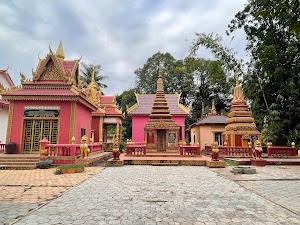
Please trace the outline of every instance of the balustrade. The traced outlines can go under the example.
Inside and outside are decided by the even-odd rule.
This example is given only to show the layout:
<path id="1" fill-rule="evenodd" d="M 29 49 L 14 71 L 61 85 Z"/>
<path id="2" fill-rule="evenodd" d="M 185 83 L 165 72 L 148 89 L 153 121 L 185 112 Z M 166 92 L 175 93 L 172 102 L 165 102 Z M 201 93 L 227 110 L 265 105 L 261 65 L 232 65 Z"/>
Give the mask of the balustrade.
<path id="1" fill-rule="evenodd" d="M 126 148 L 126 155 L 146 155 L 146 145 L 142 144 L 143 143 L 139 144 L 140 143 L 136 144 L 136 143 L 133 145 L 127 145 Z"/>
<path id="2" fill-rule="evenodd" d="M 283 157 L 287 157 L 296 156 L 296 148 L 294 147 L 289 147 L 273 146 L 268 146 L 267 153 L 268 151 L 268 156 L 276 157 L 280 158 Z"/>
<path id="3" fill-rule="evenodd" d="M 60 156 L 80 156 L 80 145 L 82 144 L 47 144 L 46 147 L 47 151 L 47 155 L 51 157 Z M 102 152 L 102 144 L 98 143 L 91 143 L 93 144 L 88 144 L 88 148 L 90 149 L 90 154 L 98 152 Z"/>
<path id="4" fill-rule="evenodd" d="M 0 143 L 0 153 L 4 153 L 5 151 L 5 144 L 4 143 Z"/>
<path id="5" fill-rule="evenodd" d="M 193 146 L 181 145 L 179 146 L 180 154 L 181 155 L 200 155 L 200 146 Z"/>

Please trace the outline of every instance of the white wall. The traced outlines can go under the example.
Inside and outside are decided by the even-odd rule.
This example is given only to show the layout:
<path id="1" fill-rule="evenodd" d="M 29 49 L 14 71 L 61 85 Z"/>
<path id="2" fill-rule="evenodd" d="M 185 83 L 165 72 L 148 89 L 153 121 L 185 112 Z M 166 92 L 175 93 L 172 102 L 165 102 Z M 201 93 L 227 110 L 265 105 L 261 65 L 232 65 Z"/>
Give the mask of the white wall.
<path id="1" fill-rule="evenodd" d="M 0 128 L 1 126 L 0 131 L 0 142 L 1 140 L 3 144 L 4 143 L 6 142 L 6 136 L 8 120 L 8 108 L 3 108 L 5 109 L 0 109 Z"/>

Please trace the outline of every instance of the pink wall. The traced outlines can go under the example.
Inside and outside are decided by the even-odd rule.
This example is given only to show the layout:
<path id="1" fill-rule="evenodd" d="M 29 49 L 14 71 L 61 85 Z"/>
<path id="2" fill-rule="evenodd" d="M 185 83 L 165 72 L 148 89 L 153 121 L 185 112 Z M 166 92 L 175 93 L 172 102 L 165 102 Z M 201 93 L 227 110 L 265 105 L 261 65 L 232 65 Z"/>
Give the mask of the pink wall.
<path id="1" fill-rule="evenodd" d="M 17 151 L 20 152 L 22 151 L 22 145 L 21 147 L 23 140 L 21 136 L 22 134 L 23 136 L 23 131 L 24 127 L 23 122 L 24 107 L 27 106 L 60 106 L 60 114 L 59 119 L 60 123 L 59 134 L 59 143 L 69 143 L 69 138 L 70 118 L 71 102 L 62 101 L 56 102 L 58 101 L 14 101 L 13 117 L 12 124 L 11 136 L 10 140 L 11 142 L 15 142 L 17 145 Z"/>
<path id="2" fill-rule="evenodd" d="M 94 142 L 99 142 L 99 129 L 100 117 L 98 116 L 93 116 L 92 119 L 91 129 L 94 130 Z"/>
<path id="3" fill-rule="evenodd" d="M 92 117 L 91 114 L 92 110 L 82 104 L 78 102 L 77 101 L 76 109 L 75 128 L 75 135 L 76 143 L 80 143 L 81 135 L 81 128 L 87 129 L 86 130 L 86 134 L 88 138 L 88 143 L 90 142 L 91 124 Z"/>
<path id="4" fill-rule="evenodd" d="M 144 127 L 147 122 L 148 122 L 149 118 L 149 116 L 135 116 L 133 117 L 132 118 L 132 141 L 135 142 L 140 142 L 144 141 Z M 175 123 L 181 126 L 184 126 L 185 124 L 185 117 L 183 116 L 173 116 L 172 119 Z M 184 128 L 182 132 L 182 137 L 184 137 Z"/>

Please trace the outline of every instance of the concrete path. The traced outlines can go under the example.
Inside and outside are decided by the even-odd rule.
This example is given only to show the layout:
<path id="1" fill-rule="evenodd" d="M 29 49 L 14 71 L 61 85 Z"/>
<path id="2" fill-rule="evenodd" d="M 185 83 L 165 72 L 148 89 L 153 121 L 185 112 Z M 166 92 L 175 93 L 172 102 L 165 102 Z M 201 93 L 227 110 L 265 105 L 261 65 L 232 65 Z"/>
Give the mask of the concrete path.
<path id="1" fill-rule="evenodd" d="M 300 224 L 300 217 L 297 210 L 289 209 L 265 198 L 246 189 L 235 182 L 226 178 L 226 176 L 220 175 L 205 167 L 164 167 L 142 166 L 125 166 L 117 168 L 107 168 L 79 185 L 71 189 L 60 197 L 39 208 L 15 223 L 20 225 L 53 224 L 132 224 L 136 225 L 143 224 L 178 224 L 182 225 L 195 224 L 203 224 L 207 225 L 218 224 Z M 289 187 L 284 190 L 289 193 Z M 276 190 L 275 186 L 270 187 Z M 264 186 L 264 182 L 259 185 Z"/>

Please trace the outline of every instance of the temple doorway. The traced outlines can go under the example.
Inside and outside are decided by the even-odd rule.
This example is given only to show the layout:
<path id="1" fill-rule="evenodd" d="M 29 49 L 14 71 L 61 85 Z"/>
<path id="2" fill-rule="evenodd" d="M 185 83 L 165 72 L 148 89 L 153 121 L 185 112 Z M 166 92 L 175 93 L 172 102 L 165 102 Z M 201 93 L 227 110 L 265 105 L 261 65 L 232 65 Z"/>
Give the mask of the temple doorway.
<path id="1" fill-rule="evenodd" d="M 160 152 L 165 152 L 166 150 L 166 130 L 157 130 L 157 151 Z"/>
<path id="2" fill-rule="evenodd" d="M 242 147 L 248 147 L 248 143 L 250 142 L 250 139 L 243 139 L 242 142 Z"/>
<path id="3" fill-rule="evenodd" d="M 24 153 L 35 153 L 39 152 L 40 146 L 40 140 L 44 137 L 46 137 L 50 144 L 57 144 L 58 134 L 58 120 L 56 119 L 27 119 L 23 122 L 25 122 L 24 131 L 24 138 L 23 147 Z"/>

